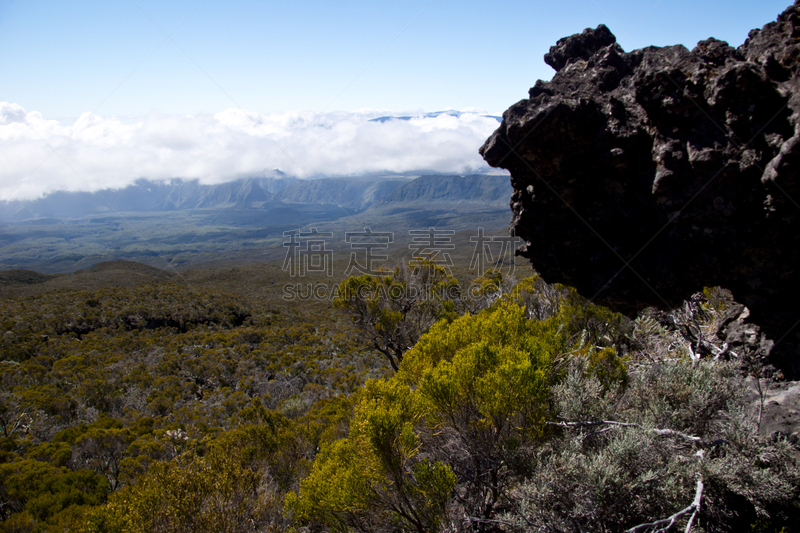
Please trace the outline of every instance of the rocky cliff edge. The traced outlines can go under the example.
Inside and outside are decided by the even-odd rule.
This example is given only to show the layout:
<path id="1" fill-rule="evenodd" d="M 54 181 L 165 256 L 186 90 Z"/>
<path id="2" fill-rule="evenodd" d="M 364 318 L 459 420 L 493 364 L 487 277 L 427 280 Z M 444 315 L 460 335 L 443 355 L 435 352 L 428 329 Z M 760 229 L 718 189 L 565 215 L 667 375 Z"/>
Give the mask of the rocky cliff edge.
<path id="1" fill-rule="evenodd" d="M 798 375 L 800 336 L 800 278 L 796 270 L 800 251 L 800 0 L 771 23 L 753 31 L 739 49 L 711 37 L 690 50 L 681 45 L 624 51 L 605 25 L 560 40 L 544 58 L 557 72 L 549 83 L 539 80 L 524 99 L 507 109 L 500 126 L 480 150 L 489 165 L 509 169 L 514 192 L 510 203 L 513 211 L 512 229 L 525 241 L 520 252 L 545 279 L 575 286 L 582 294 L 616 310 L 632 313 L 647 306 L 674 307 L 704 286 L 722 285 L 751 310 L 751 318 L 774 343 L 774 362 L 791 374 Z"/>

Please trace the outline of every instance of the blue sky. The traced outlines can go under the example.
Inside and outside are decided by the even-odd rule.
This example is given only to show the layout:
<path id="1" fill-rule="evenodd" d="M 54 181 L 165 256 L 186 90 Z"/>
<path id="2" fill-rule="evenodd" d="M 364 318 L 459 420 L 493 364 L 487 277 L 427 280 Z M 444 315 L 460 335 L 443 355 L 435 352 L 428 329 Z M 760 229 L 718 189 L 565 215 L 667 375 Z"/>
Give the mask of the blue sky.
<path id="1" fill-rule="evenodd" d="M 181 0 L 168 2 L 151 0 L 0 0 L 0 200 L 33 198 L 57 190 L 90 190 L 124 186 L 140 178 L 163 180 L 183 178 L 212 183 L 243 177 L 268 175 L 275 168 L 302 178 L 371 173 L 431 172 L 460 173 L 488 170 L 477 150 L 498 124 L 477 110 L 498 114 L 523 97 L 537 79 L 549 79 L 553 73 L 542 57 L 558 39 L 605 22 L 625 49 L 681 43 L 690 48 L 709 35 L 740 46 L 751 29 L 774 20 L 789 1 L 579 0 L 554 1 L 356 0 L 323 1 L 313 0 Z M 473 110 L 461 117 L 420 118 L 410 121 L 369 122 L 382 114 L 445 110 Z"/>
<path id="2" fill-rule="evenodd" d="M 699 40 L 711 36 L 740 45 L 750 30 L 774 19 L 788 4 L 787 0 L 734 1 L 606 0 L 529 1 L 377 0 L 182 1 L 124 0 L 27 1 L 0 0 L 0 98 L 51 118 L 73 119 L 86 111 L 118 116 L 148 113 L 214 113 L 233 106 L 255 111 L 391 109 L 396 111 L 475 107 L 498 113 L 522 97 L 538 78 L 549 79 L 553 72 L 541 59 L 556 39 L 605 22 L 626 50 L 652 45 L 683 44 L 690 48 Z"/>

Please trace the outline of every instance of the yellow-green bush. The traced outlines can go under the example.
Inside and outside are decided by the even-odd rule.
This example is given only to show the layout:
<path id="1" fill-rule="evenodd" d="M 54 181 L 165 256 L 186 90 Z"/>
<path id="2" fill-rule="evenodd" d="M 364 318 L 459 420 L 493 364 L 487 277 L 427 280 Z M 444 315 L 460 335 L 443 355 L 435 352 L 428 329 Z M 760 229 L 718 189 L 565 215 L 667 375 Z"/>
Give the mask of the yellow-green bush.
<path id="1" fill-rule="evenodd" d="M 539 442 L 547 433 L 546 419 L 553 414 L 549 386 L 558 375 L 553 363 L 569 351 L 571 332 L 560 316 L 544 321 L 529 320 L 525 308 L 507 301 L 476 315 L 468 315 L 435 324 L 404 357 L 397 374 L 389 379 L 370 381 L 358 397 L 348 436 L 325 447 L 297 494 L 289 494 L 287 508 L 297 521 L 360 529 L 367 523 L 418 531 L 433 531 L 448 519 L 454 500 L 478 516 L 489 516 L 516 475 L 513 465 L 524 448 Z"/>

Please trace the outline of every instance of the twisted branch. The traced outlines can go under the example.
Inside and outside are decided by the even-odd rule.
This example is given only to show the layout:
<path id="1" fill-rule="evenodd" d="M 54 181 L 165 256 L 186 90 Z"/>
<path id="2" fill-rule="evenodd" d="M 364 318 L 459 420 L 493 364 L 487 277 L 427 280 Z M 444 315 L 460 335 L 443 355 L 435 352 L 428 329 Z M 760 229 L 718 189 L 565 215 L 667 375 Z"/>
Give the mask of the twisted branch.
<path id="1" fill-rule="evenodd" d="M 654 533 L 663 533 L 668 531 L 676 522 L 680 518 L 690 513 L 691 516 L 684 531 L 686 533 L 690 533 L 692 526 L 701 506 L 701 502 L 704 489 L 704 484 L 701 472 L 697 472 L 697 482 L 694 500 L 689 506 L 667 518 L 653 522 L 638 525 L 625 531 L 625 533 L 636 533 L 651 528 L 661 528 L 654 531 Z M 696 454 L 701 462 L 704 458 L 705 452 L 701 450 Z"/>
<path id="2" fill-rule="evenodd" d="M 569 428 L 576 428 L 578 427 L 604 425 L 627 427 L 636 427 L 642 429 L 647 429 L 640 424 L 634 423 L 628 423 L 613 421 L 586 421 L 568 422 L 564 421 L 558 422 L 546 422 L 547 425 Z M 702 438 L 670 429 L 651 428 L 650 431 L 658 435 L 677 436 L 690 441 L 701 446 L 705 446 Z M 607 430 L 600 430 L 588 435 L 589 436 L 601 433 Z"/>

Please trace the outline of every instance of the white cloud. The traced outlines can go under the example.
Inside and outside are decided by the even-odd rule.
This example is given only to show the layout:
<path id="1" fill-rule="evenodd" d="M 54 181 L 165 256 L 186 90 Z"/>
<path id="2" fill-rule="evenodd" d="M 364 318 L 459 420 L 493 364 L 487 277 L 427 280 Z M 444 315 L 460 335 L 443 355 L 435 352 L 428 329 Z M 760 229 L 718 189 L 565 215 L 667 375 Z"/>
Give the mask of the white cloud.
<path id="1" fill-rule="evenodd" d="M 28 199 L 58 190 L 89 190 L 123 187 L 139 178 L 166 180 L 174 178 L 197 179 L 205 183 L 217 183 L 278 168 L 288 174 L 303 178 L 331 175 L 355 175 L 376 172 L 411 172 L 417 170 L 458 173 L 487 169 L 477 149 L 499 124 L 478 109 L 464 110 L 459 116 L 412 114 L 410 120 L 369 121 L 392 113 L 370 110 L 317 114 L 310 111 L 260 114 L 231 108 L 214 115 L 177 116 L 152 113 L 132 120 L 98 116 L 86 112 L 71 126 L 47 119 L 35 111 L 28 112 L 16 104 L 0 103 L 0 199 Z"/>

